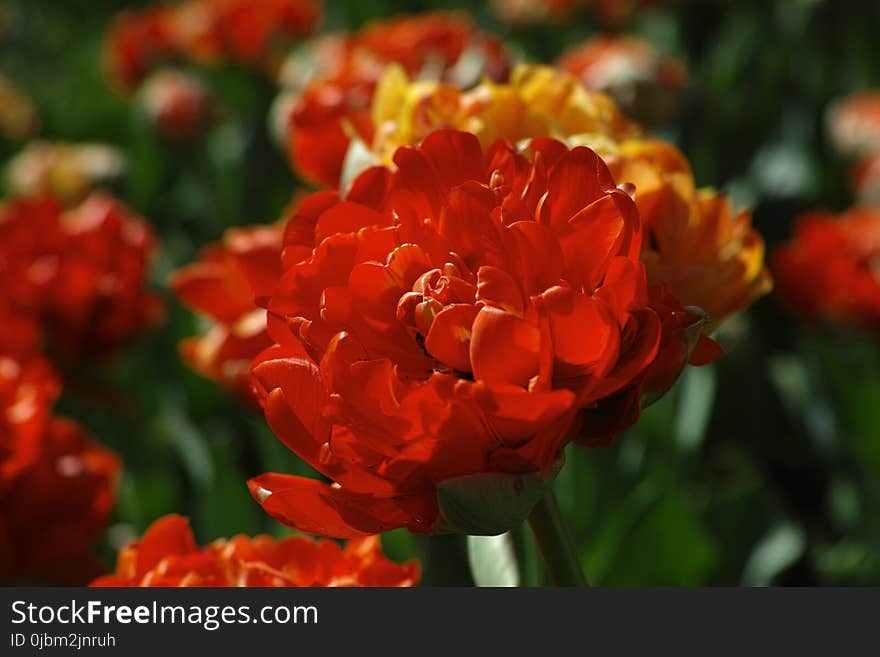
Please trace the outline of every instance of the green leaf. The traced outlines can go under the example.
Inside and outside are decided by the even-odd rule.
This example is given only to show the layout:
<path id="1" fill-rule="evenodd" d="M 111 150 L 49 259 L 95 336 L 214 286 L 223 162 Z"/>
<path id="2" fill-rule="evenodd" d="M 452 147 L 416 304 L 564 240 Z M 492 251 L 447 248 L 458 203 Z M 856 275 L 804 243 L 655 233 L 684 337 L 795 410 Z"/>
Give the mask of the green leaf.
<path id="1" fill-rule="evenodd" d="M 785 523 L 774 526 L 755 548 L 744 569 L 742 579 L 743 586 L 768 586 L 776 576 L 797 561 L 804 552 L 806 545 L 806 540 L 802 529 L 790 523 Z"/>
<path id="2" fill-rule="evenodd" d="M 158 433 L 167 438 L 178 454 L 179 458 L 192 481 L 197 487 L 204 488 L 211 486 L 215 476 L 213 464 L 206 437 L 204 435 L 176 402 L 172 396 L 168 394 L 167 401 L 161 414 L 156 420 Z"/>
<path id="3" fill-rule="evenodd" d="M 693 510 L 691 499 L 674 489 L 660 488 L 646 482 L 632 492 L 627 501 L 611 512 L 606 523 L 595 536 L 582 560 L 593 581 L 605 586 L 693 586 L 706 584 L 719 559 L 718 547 Z"/>
<path id="4" fill-rule="evenodd" d="M 683 449 L 689 451 L 696 450 L 703 441 L 712 413 L 716 387 L 716 376 L 713 366 L 687 367 L 682 376 L 679 405 L 674 430 L 678 445 Z"/>
<path id="5" fill-rule="evenodd" d="M 528 516 L 532 509 L 544 494 L 547 485 L 553 481 L 561 468 L 564 458 L 560 455 L 546 478 L 539 472 L 524 474 L 484 473 L 448 479 L 437 486 L 437 495 L 440 514 L 439 529 L 443 531 L 473 535 L 497 535 L 518 527 Z"/>
<path id="6" fill-rule="evenodd" d="M 495 536 L 467 536 L 468 557 L 474 582 L 480 587 L 517 587 L 520 583 L 520 578 L 515 551 L 510 533 L 506 533 Z"/>

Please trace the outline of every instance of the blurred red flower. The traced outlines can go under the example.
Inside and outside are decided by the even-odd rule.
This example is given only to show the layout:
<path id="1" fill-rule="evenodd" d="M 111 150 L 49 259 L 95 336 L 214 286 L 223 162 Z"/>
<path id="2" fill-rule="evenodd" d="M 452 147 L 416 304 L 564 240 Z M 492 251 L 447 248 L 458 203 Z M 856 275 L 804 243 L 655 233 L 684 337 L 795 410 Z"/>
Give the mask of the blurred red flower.
<path id="1" fill-rule="evenodd" d="M 477 84 L 484 75 L 497 81 L 508 76 L 509 63 L 500 43 L 493 37 L 478 31 L 472 21 L 463 14 L 430 13 L 422 15 L 401 17 L 369 24 L 353 35 L 324 38 L 318 42 L 319 53 L 307 66 L 313 70 L 313 79 L 301 89 L 296 90 L 297 98 L 287 122 L 289 155 L 294 168 L 309 180 L 330 187 L 337 186 L 349 143 L 354 136 L 371 143 L 375 128 L 371 115 L 372 98 L 381 75 L 388 63 L 397 62 L 413 77 L 444 80 L 463 88 Z M 293 75 L 288 65 L 288 74 L 300 83 L 307 75 Z"/>
<path id="2" fill-rule="evenodd" d="M 250 363 L 257 355 L 272 344 L 267 332 L 265 309 L 254 302 L 257 296 L 265 302 L 281 274 L 282 231 L 278 226 L 252 226 L 227 230 L 222 242 L 205 248 L 198 261 L 175 271 L 170 280 L 171 287 L 184 303 L 213 320 L 212 326 L 204 335 L 181 342 L 181 353 L 193 369 L 223 385 L 250 403 L 256 404 L 250 380 Z"/>
<path id="3" fill-rule="evenodd" d="M 7 490 L 18 475 L 37 460 L 41 443 L 50 419 L 52 406 L 60 391 L 60 382 L 49 362 L 40 357 L 18 356 L 14 352 L 3 350 L 0 354 L 0 432 L 0 495 Z"/>
<path id="4" fill-rule="evenodd" d="M 0 305 L 12 316 L 37 318 L 51 348 L 72 356 L 83 350 L 95 354 L 110 353 L 124 340 L 155 321 L 161 313 L 161 302 L 145 286 L 147 268 L 154 245 L 152 234 L 147 224 L 110 196 L 102 193 L 94 193 L 79 205 L 65 211 L 52 197 L 9 200 L 0 207 Z"/>
<path id="5" fill-rule="evenodd" d="M 306 36 L 314 30 L 321 18 L 321 3 L 317 0 L 190 0 L 181 5 L 176 15 L 177 27 L 183 49 L 192 59 L 209 63 L 226 60 L 236 61 L 251 65 L 260 63 L 269 64 L 271 71 L 278 62 L 271 62 L 273 47 L 283 46 L 286 42 Z"/>
<path id="6" fill-rule="evenodd" d="M 864 154 L 851 168 L 849 178 L 850 186 L 858 202 L 867 205 L 875 205 L 880 204 L 880 150 Z"/>
<path id="7" fill-rule="evenodd" d="M 616 24 L 631 16 L 638 10 L 652 4 L 656 4 L 656 0 L 493 0 L 492 5 L 495 12 L 503 21 L 516 25 L 525 25 L 548 20 L 559 22 L 569 18 L 580 9 L 589 8 L 605 24 Z"/>
<path id="8" fill-rule="evenodd" d="M 658 0 L 586 0 L 586 2 L 602 21 L 608 24 L 615 24 L 620 22 L 631 16 L 641 10 L 649 7 L 658 4 Z"/>
<path id="9" fill-rule="evenodd" d="M 843 154 L 857 154 L 872 151 L 880 151 L 880 91 L 875 90 L 856 93 L 835 102 L 828 115 L 828 128 L 831 139 L 837 150 Z"/>
<path id="10" fill-rule="evenodd" d="M 590 39 L 580 46 L 567 50 L 557 61 L 558 67 L 579 79 L 588 89 L 607 93 L 615 99 L 627 115 L 649 125 L 662 125 L 674 117 L 686 79 L 686 70 L 682 63 L 669 57 L 663 57 L 649 42 L 633 37 L 600 36 Z"/>
<path id="11" fill-rule="evenodd" d="M 216 102 L 210 90 L 198 77 L 176 69 L 161 69 L 151 74 L 142 85 L 138 93 L 139 102 L 151 126 L 162 136 L 171 141 L 182 142 L 196 139 L 203 135 L 211 125 L 216 114 Z"/>
<path id="12" fill-rule="evenodd" d="M 333 541 L 296 536 L 277 540 L 265 535 L 252 538 L 241 534 L 229 539 L 219 539 L 203 548 L 197 546 L 187 520 L 177 515 L 168 515 L 157 520 L 147 529 L 142 538 L 120 551 L 115 574 L 97 578 L 91 586 L 104 587 L 141 586 L 204 587 L 210 586 L 257 587 L 407 587 L 417 585 L 419 578 L 419 565 L 414 561 L 399 565 L 388 560 L 382 552 L 378 535 L 352 540 L 343 548 Z"/>
<path id="13" fill-rule="evenodd" d="M 98 562 L 89 552 L 89 548 L 103 528 L 112 509 L 120 464 L 112 453 L 96 445 L 88 434 L 70 420 L 51 416 L 51 408 L 60 390 L 59 380 L 48 362 L 40 358 L 26 360 L 3 354 L 0 358 L 0 583 L 84 584 L 101 571 Z"/>
<path id="14" fill-rule="evenodd" d="M 805 319 L 835 322 L 858 327 L 875 332 L 880 331 L 880 207 L 855 207 L 838 216 L 822 213 L 809 214 L 799 219 L 791 242 L 775 251 L 774 271 L 780 296 L 793 311 Z"/>
<path id="15" fill-rule="evenodd" d="M 418 148 L 399 148 L 393 169 L 377 167 L 361 173 L 344 199 L 329 191 L 312 195 L 286 227 L 282 263 L 285 274 L 268 303 L 270 335 L 277 344 L 256 359 L 253 372 L 269 424 L 286 445 L 335 483 L 269 473 L 249 482 L 253 496 L 279 521 L 305 532 L 345 538 L 406 526 L 419 534 L 451 529 L 438 509 L 437 486 L 449 480 L 484 473 L 550 473 L 562 447 L 571 439 L 587 444 L 605 443 L 637 419 L 642 400 L 656 398 L 675 380 L 698 339 L 701 349 L 693 357 L 703 362 L 716 356 L 712 341 L 699 337 L 704 316 L 685 309 L 662 287 L 649 289 L 639 257 L 643 227 L 631 196 L 617 188 L 606 166 L 593 151 L 539 138 L 523 153 L 500 140 L 484 154 L 475 135 L 443 129 L 428 136 Z"/>
<path id="16" fill-rule="evenodd" d="M 212 64 L 228 60 L 250 65 L 264 64 L 271 72 L 278 66 L 280 49 L 288 41 L 307 35 L 318 25 L 322 5 L 316 0 L 188 0 L 176 5 L 153 5 L 139 11 L 125 11 L 117 17 L 106 39 L 105 58 L 111 79 L 124 90 L 132 91 L 152 69 L 172 63 L 187 61 Z"/>
<path id="17" fill-rule="evenodd" d="M 129 10 L 120 13 L 115 19 L 107 37 L 104 54 L 105 64 L 112 81 L 123 89 L 131 90 L 154 68 L 174 61 L 180 57 L 179 46 L 174 21 L 174 9 L 167 5 L 156 5 L 139 11 Z"/>

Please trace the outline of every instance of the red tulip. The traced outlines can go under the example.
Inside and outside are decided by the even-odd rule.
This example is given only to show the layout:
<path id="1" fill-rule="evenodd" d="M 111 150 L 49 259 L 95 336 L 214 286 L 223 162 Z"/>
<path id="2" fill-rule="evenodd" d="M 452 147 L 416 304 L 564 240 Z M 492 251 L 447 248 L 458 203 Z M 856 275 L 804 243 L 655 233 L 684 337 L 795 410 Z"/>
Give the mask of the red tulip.
<path id="1" fill-rule="evenodd" d="M 267 332 L 265 309 L 257 306 L 255 296 L 267 298 L 281 274 L 281 229 L 274 226 L 255 226 L 228 230 L 222 242 L 207 248 L 196 263 L 181 268 L 173 274 L 170 283 L 175 292 L 188 306 L 210 318 L 214 324 L 207 334 L 181 342 L 181 353 L 195 370 L 220 383 L 248 402 L 256 404 L 250 380 L 250 363 L 257 355 L 272 344 Z"/>
<path id="2" fill-rule="evenodd" d="M 877 333 L 880 329 L 880 207 L 855 207 L 838 216 L 821 213 L 808 214 L 800 219 L 791 242 L 775 252 L 774 269 L 779 293 L 784 302 L 797 314 L 809 321 L 828 321 L 862 328 Z"/>
<path id="3" fill-rule="evenodd" d="M 304 532 L 345 538 L 403 527 L 422 533 L 465 529 L 471 533 L 504 531 L 506 522 L 466 518 L 451 507 L 486 487 L 507 486 L 514 494 L 550 475 L 566 442 L 604 443 L 637 420 L 642 399 L 655 399 L 674 381 L 698 339 L 702 342 L 698 360 L 712 359 L 711 341 L 699 337 L 704 316 L 684 308 L 663 288 L 649 289 L 639 256 L 643 231 L 638 211 L 629 194 L 617 188 L 605 164 L 590 150 L 539 138 L 523 153 L 500 141 L 484 153 L 473 134 L 442 130 L 429 135 L 420 147 L 398 149 L 395 169 L 373 168 L 360 175 L 342 200 L 335 191 L 314 194 L 287 225 L 282 260 L 284 275 L 268 303 L 270 335 L 276 344 L 257 359 L 252 372 L 271 427 L 288 446 L 334 483 L 270 473 L 249 482 L 254 496 L 274 518 Z"/>
<path id="4" fill-rule="evenodd" d="M 99 354 L 111 352 L 123 341 L 158 319 L 161 313 L 161 302 L 146 289 L 145 281 L 148 263 L 154 247 L 152 234 L 147 224 L 110 196 L 102 193 L 94 193 L 78 206 L 65 211 L 50 197 L 11 200 L 0 207 L 0 307 L 18 317 L 34 317 L 53 348 L 71 356 L 83 350 Z"/>

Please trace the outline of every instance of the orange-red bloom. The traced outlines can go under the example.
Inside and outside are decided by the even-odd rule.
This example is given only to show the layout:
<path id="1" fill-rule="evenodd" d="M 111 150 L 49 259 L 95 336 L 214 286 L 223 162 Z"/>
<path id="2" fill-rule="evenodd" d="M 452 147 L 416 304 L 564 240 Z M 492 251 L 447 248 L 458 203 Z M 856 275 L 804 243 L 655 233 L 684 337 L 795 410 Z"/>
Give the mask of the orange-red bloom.
<path id="1" fill-rule="evenodd" d="M 51 416 L 51 408 L 60 390 L 59 380 L 48 362 L 40 358 L 23 359 L 5 353 L 0 355 L 0 583 L 84 584 L 100 570 L 88 549 L 104 526 L 113 506 L 120 463 L 112 453 L 96 445 L 88 434 L 70 420 Z"/>
<path id="2" fill-rule="evenodd" d="M 51 347 L 70 355 L 85 350 L 95 353 L 108 353 L 121 342 L 157 319 L 161 309 L 160 301 L 145 288 L 146 271 L 153 248 L 153 237 L 147 224 L 110 196 L 95 192 L 79 205 L 64 211 L 52 197 L 9 200 L 0 207 L 0 304 L 10 314 L 38 319 Z"/>
<path id="3" fill-rule="evenodd" d="M 792 241 L 775 252 L 774 271 L 780 296 L 791 309 L 806 320 L 835 322 L 858 327 L 875 332 L 880 331 L 880 207 L 855 207 L 838 216 L 821 213 L 808 214 L 798 221 Z"/>
<path id="4" fill-rule="evenodd" d="M 686 80 L 686 70 L 678 60 L 661 56 L 650 43 L 634 37 L 599 36 L 565 52 L 556 63 L 558 67 L 581 80 L 586 88 L 607 93 L 613 97 L 629 116 L 649 125 L 660 125 L 672 118 L 677 108 L 679 97 Z"/>
<path id="5" fill-rule="evenodd" d="M 371 100 L 382 73 L 389 63 L 396 62 L 411 75 L 444 80 L 462 87 L 473 85 L 484 75 L 499 81 L 507 76 L 508 62 L 499 42 L 490 36 L 477 30 L 472 22 L 462 15 L 438 13 L 398 18 L 370 24 L 352 35 L 325 41 L 317 61 L 320 67 L 314 79 L 302 89 L 288 121 L 289 156 L 295 169 L 310 180 L 332 188 L 338 184 L 346 152 L 352 137 L 356 136 L 369 143 L 372 139 L 375 127 L 371 119 Z"/>
<path id="6" fill-rule="evenodd" d="M 686 310 L 661 287 L 649 288 L 639 256 L 643 231 L 638 211 L 629 195 L 618 188 L 601 159 L 586 147 L 570 150 L 558 141 L 537 138 L 525 152 L 499 141 L 484 153 L 473 134 L 444 130 L 431 133 L 418 148 L 400 148 L 395 157 L 396 169 L 377 167 L 362 173 L 342 200 L 335 191 L 312 195 L 286 227 L 282 261 L 285 274 L 268 303 L 270 335 L 277 344 L 257 359 L 253 371 L 269 423 L 285 444 L 335 483 L 269 473 L 249 482 L 254 496 L 275 519 L 305 532 L 345 538 L 404 526 L 419 533 L 448 531 L 456 525 L 438 512 L 438 487 L 468 475 L 550 473 L 562 447 L 572 439 L 589 444 L 607 441 L 637 419 L 642 400 L 662 393 L 677 377 L 698 337 L 704 318 Z"/>
<path id="7" fill-rule="evenodd" d="M 263 64 L 273 72 L 279 60 L 276 50 L 290 40 L 305 36 L 315 28 L 320 18 L 320 3 L 315 0 L 188 0 L 176 5 L 155 5 L 140 11 L 126 11 L 118 16 L 107 37 L 105 56 L 111 79 L 125 90 L 133 90 L 152 69 L 171 63 L 186 61 L 213 64 L 224 61 L 234 61 L 249 65 Z"/>
<path id="8" fill-rule="evenodd" d="M 213 325 L 204 335 L 183 341 L 180 348 L 183 356 L 195 370 L 225 386 L 249 402 L 254 402 L 249 370 L 252 359 L 273 343 L 267 333 L 265 308 L 256 306 L 255 298 L 267 299 L 281 274 L 282 229 L 273 225 L 231 229 L 225 234 L 223 242 L 206 248 L 196 263 L 181 268 L 173 274 L 170 283 L 177 295 L 191 308 L 211 318 Z"/>
<path id="9" fill-rule="evenodd" d="M 383 555 L 378 536 L 352 540 L 343 549 L 336 542 L 299 536 L 277 539 L 266 536 L 251 537 L 239 535 L 227 540 L 219 539 L 203 548 L 198 547 L 186 519 L 176 515 L 167 515 L 154 522 L 141 539 L 121 550 L 115 574 L 98 578 L 91 585 L 102 587 L 138 586 L 153 587 L 206 587 L 210 586 L 257 587 L 407 587 L 417 585 L 419 578 L 419 567 L 417 561 L 396 565 Z"/>

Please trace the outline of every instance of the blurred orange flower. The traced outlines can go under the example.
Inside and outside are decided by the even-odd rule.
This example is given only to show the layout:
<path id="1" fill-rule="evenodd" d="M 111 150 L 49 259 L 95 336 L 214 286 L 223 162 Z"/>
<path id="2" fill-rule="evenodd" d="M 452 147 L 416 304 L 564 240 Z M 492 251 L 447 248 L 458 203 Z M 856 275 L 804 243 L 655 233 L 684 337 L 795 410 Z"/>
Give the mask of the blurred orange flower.
<path id="1" fill-rule="evenodd" d="M 0 305 L 10 314 L 21 317 L 33 317 L 39 322 L 50 348 L 68 356 L 84 351 L 98 355 L 110 353 L 123 341 L 157 320 L 161 314 L 161 301 L 145 287 L 146 272 L 154 244 L 151 231 L 147 224 L 110 196 L 102 193 L 94 193 L 79 205 L 65 210 L 51 197 L 7 200 L 0 208 Z"/>
<path id="2" fill-rule="evenodd" d="M 97 578 L 91 586 L 104 587 L 142 586 L 147 587 L 206 587 L 211 586 L 260 587 L 412 587 L 419 582 L 419 565 L 414 561 L 399 565 L 388 560 L 382 552 L 378 535 L 352 540 L 343 548 L 333 541 L 312 539 L 300 536 L 277 539 L 266 536 L 251 537 L 239 535 L 227 540 L 219 539 L 203 548 L 198 547 L 186 519 L 176 515 L 168 515 L 157 520 L 147 529 L 142 538 L 120 551 L 115 574 Z"/>
<path id="3" fill-rule="evenodd" d="M 434 129 L 450 125 L 476 134 L 485 147 L 499 137 L 518 142 L 531 137 L 552 136 L 572 145 L 583 144 L 593 148 L 607 162 L 616 181 L 635 184 L 635 200 L 650 238 L 643 240 L 643 257 L 651 283 L 667 283 L 677 298 L 687 305 L 699 306 L 711 316 L 710 329 L 769 291 L 772 282 L 764 264 L 764 243 L 759 233 L 752 228 L 748 212 L 734 213 L 726 197 L 710 191 L 697 191 L 688 160 L 675 147 L 646 137 L 642 128 L 625 118 L 609 96 L 588 90 L 571 75 L 545 67 L 521 65 L 515 68 L 508 84 L 483 83 L 468 92 L 433 82 L 411 82 L 400 68 L 389 67 L 378 88 L 373 107 L 376 134 L 372 147 L 376 160 L 390 163 L 394 151 L 401 145 L 416 144 Z"/>
<path id="4" fill-rule="evenodd" d="M 811 213 L 800 218 L 791 241 L 774 253 L 774 270 L 780 297 L 796 313 L 809 321 L 825 321 L 858 327 L 873 332 L 880 331 L 880 207 L 855 207 L 837 216 L 825 213 Z"/>
<path id="5" fill-rule="evenodd" d="M 40 358 L 24 360 L 8 354 L 0 354 L 0 583 L 85 584 L 100 571 L 99 563 L 89 552 L 90 547 L 105 525 L 113 506 L 120 464 L 112 453 L 96 445 L 90 436 L 70 420 L 51 416 L 51 408 L 60 390 L 59 380 L 48 362 Z"/>
<path id="6" fill-rule="evenodd" d="M 180 352 L 195 370 L 225 386 L 247 402 L 256 404 L 250 381 L 250 363 L 257 355 L 272 344 L 267 332 L 265 308 L 256 306 L 255 298 L 260 297 L 265 302 L 281 274 L 282 228 L 277 226 L 254 226 L 227 230 L 222 242 L 205 248 L 197 262 L 179 269 L 171 276 L 170 285 L 183 302 L 212 320 L 212 326 L 204 335 L 183 341 Z"/>
<path id="7" fill-rule="evenodd" d="M 455 480 L 490 473 L 549 476 L 563 446 L 572 439 L 589 444 L 605 443 L 637 419 L 643 399 L 654 399 L 675 380 L 698 341 L 694 358 L 703 362 L 717 355 L 713 343 L 699 334 L 705 317 L 685 310 L 663 287 L 649 287 L 639 258 L 643 228 L 636 206 L 593 151 L 547 139 L 534 140 L 524 152 L 500 141 L 484 152 L 473 134 L 442 129 L 429 135 L 418 147 L 397 150 L 394 169 L 378 167 L 362 172 L 344 198 L 329 190 L 308 198 L 286 228 L 283 258 L 284 275 L 268 303 L 270 335 L 277 344 L 258 358 L 252 371 L 270 425 L 286 445 L 335 483 L 269 473 L 249 482 L 254 496 L 274 518 L 303 532 L 342 537 L 376 533 L 403 526 L 420 533 L 456 530 L 456 523 L 439 512 L 438 488 Z"/>
<path id="8" fill-rule="evenodd" d="M 346 152 L 353 136 L 371 142 L 374 130 L 370 108 L 374 91 L 383 71 L 389 63 L 396 62 L 409 74 L 424 79 L 444 80 L 462 89 L 476 84 L 484 75 L 496 80 L 504 79 L 508 71 L 508 60 L 499 42 L 493 37 L 478 31 L 470 19 L 464 14 L 431 13 L 417 16 L 407 16 L 369 24 L 354 34 L 320 40 L 319 53 L 312 61 L 312 79 L 300 89 L 294 90 L 297 97 L 287 121 L 287 139 L 289 155 L 294 168 L 309 180 L 332 188 L 338 184 Z M 300 86 L 305 75 L 293 75 L 288 65 L 288 78 L 294 78 Z"/>

